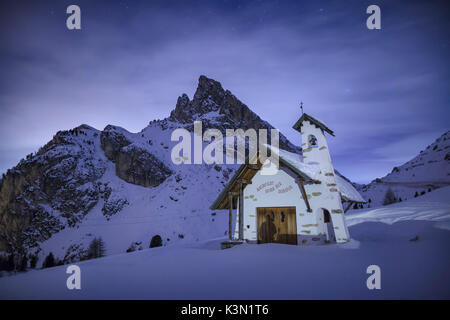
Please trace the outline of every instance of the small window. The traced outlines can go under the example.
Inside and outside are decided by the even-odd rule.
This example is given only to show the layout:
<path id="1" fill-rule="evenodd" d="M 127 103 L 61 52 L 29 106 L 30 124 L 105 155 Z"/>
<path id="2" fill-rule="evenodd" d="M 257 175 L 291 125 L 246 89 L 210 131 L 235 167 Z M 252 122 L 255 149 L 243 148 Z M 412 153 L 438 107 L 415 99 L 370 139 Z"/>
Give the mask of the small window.
<path id="1" fill-rule="evenodd" d="M 284 223 L 285 219 L 285 214 L 282 210 L 281 215 L 281 222 Z"/>
<path id="2" fill-rule="evenodd" d="M 317 138 L 313 135 L 309 135 L 308 138 L 308 143 L 309 147 L 314 148 L 318 146 L 317 142 Z"/>
<path id="3" fill-rule="evenodd" d="M 275 216 L 274 218 L 274 213 L 272 210 L 271 214 L 270 219 L 271 217 L 271 221 L 274 221 Z"/>

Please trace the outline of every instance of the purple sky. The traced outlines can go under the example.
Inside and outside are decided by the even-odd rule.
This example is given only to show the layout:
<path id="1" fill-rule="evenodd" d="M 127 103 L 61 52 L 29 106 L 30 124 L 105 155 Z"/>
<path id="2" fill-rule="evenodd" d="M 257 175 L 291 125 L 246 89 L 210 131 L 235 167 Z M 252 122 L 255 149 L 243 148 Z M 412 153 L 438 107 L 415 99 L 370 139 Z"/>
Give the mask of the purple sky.
<path id="1" fill-rule="evenodd" d="M 178 96 L 185 92 L 192 98 L 199 75 L 203 74 L 219 81 L 255 112 L 279 129 L 295 144 L 300 144 L 300 136 L 291 127 L 300 115 L 299 100 L 304 101 L 305 111 L 325 122 L 336 134 L 329 142 L 335 167 L 352 180 L 358 182 L 366 182 L 389 173 L 393 167 L 410 159 L 449 128 L 449 7 L 446 2 L 432 1 L 221 1 L 29 1 L 9 0 L 0 2 L 0 172 L 5 172 L 27 154 L 34 151 L 51 139 L 58 130 L 70 129 L 83 123 L 102 129 L 109 123 L 122 126 L 133 132 L 140 131 L 150 120 L 166 118 L 174 107 Z M 79 4 L 82 14 L 82 31 L 68 31 L 65 25 L 66 7 L 71 4 Z M 370 31 L 365 27 L 366 9 L 371 3 L 381 6 L 382 29 Z"/>

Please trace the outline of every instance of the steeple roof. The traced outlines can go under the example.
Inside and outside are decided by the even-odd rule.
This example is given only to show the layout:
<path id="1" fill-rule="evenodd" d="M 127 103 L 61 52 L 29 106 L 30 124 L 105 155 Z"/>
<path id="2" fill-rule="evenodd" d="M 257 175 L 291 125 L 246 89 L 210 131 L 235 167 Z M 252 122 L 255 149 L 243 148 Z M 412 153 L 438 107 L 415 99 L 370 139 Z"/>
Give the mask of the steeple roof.
<path id="1" fill-rule="evenodd" d="M 293 128 L 301 133 L 301 128 L 303 121 L 308 121 L 310 122 L 317 127 L 327 132 L 331 135 L 334 136 L 334 132 L 325 125 L 325 124 L 309 115 L 305 113 L 303 113 L 300 119 L 294 124 Z"/>

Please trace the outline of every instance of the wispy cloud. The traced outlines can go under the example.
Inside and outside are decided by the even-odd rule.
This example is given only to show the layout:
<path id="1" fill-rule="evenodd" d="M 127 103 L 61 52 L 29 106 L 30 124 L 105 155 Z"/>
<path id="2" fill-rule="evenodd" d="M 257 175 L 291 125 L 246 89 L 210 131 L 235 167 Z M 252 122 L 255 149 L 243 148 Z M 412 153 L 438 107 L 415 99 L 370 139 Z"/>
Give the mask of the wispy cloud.
<path id="1" fill-rule="evenodd" d="M 358 1 L 304 1 L 223 1 L 135 1 L 129 0 L 126 8 L 121 2 L 101 1 L 78 1 L 82 11 L 82 32 L 68 31 L 65 27 L 67 1 L 2 1 L 0 13 L 0 39 L 3 45 L 0 54 L 0 153 L 23 147 L 23 156 L 47 142 L 57 130 L 72 128 L 82 123 L 87 123 L 100 129 L 110 123 L 122 126 L 132 131 L 139 131 L 152 119 L 166 117 L 174 106 L 178 95 L 185 92 L 192 96 L 198 76 L 202 74 L 215 78 L 257 113 L 282 131 L 297 145 L 301 137 L 290 127 L 299 115 L 298 101 L 304 100 L 306 111 L 326 122 L 338 135 L 329 141 L 335 166 L 355 181 L 370 180 L 391 170 L 392 162 L 412 154 L 414 148 L 426 138 L 419 132 L 428 132 L 429 144 L 437 137 L 430 137 L 435 132 L 440 134 L 448 128 L 448 33 L 448 22 L 439 2 L 410 2 L 408 7 L 382 0 L 383 30 L 374 32 L 365 29 L 365 4 Z M 0 159 L 0 172 L 17 163 L 11 154 L 10 160 Z M 398 153 L 390 158 L 383 157 L 384 151 L 390 143 Z"/>

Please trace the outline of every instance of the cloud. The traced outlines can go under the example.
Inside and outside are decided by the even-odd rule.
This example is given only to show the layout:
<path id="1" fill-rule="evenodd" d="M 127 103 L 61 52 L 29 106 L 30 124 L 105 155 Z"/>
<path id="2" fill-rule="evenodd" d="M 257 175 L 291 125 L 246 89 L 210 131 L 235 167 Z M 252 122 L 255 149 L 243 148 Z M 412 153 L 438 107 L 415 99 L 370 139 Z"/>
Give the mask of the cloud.
<path id="1" fill-rule="evenodd" d="M 99 1 L 78 1 L 82 11 L 82 32 L 68 31 L 65 27 L 65 6 L 71 3 L 60 1 L 45 1 L 38 5 L 30 1 L 5 1 L 0 12 L 0 39 L 4 45 L 0 54 L 0 150 L 23 149 L 25 154 L 34 151 L 49 140 L 56 131 L 72 128 L 84 122 L 100 129 L 109 124 L 120 125 L 132 131 L 139 131 L 152 119 L 166 117 L 174 106 L 178 95 L 185 92 L 192 97 L 200 73 L 215 78 L 263 118 L 281 130 L 293 143 L 300 144 L 300 135 L 290 128 L 300 114 L 298 103 L 302 100 L 308 113 L 325 121 L 337 134 L 329 142 L 337 169 L 349 167 L 349 178 L 360 180 L 362 170 L 366 180 L 390 171 L 394 157 L 383 158 L 381 150 L 391 143 L 406 146 L 394 158 L 410 154 L 417 142 L 407 136 L 430 131 L 440 134 L 448 128 L 448 47 L 442 46 L 448 40 L 444 31 L 448 22 L 436 3 L 411 2 L 408 8 L 389 2 L 382 2 L 383 26 L 381 32 L 368 31 L 365 27 L 365 7 L 360 1 L 301 2 L 253 1 L 196 1 L 130 1 L 124 6 L 121 2 Z M 12 165 L 0 159 L 0 172 Z"/>

